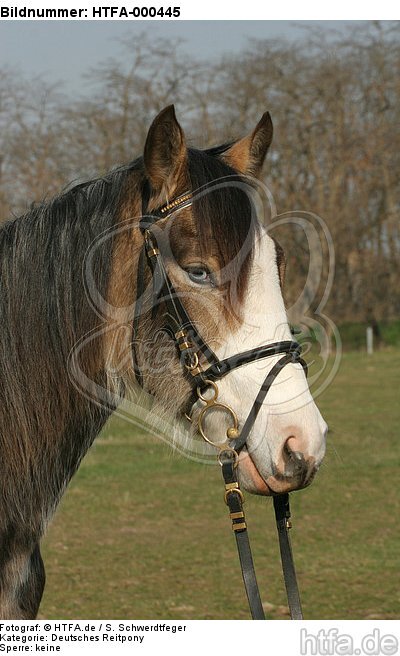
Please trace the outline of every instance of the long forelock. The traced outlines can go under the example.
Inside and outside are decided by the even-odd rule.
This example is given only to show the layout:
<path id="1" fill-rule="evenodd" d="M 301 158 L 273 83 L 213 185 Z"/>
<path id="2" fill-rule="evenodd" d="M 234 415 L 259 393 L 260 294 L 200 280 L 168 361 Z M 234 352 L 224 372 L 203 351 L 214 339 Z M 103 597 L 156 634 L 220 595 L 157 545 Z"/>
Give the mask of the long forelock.
<path id="1" fill-rule="evenodd" d="M 218 157 L 228 149 L 229 145 L 225 145 L 204 151 L 192 149 L 188 150 L 189 174 L 191 189 L 194 194 L 193 211 L 193 216 L 202 251 L 208 253 L 211 241 L 218 245 L 219 257 L 223 267 L 229 266 L 232 275 L 232 279 L 237 281 L 237 292 L 241 298 L 245 291 L 251 262 L 253 255 L 253 248 L 258 227 L 256 222 L 252 216 L 252 208 L 249 196 L 244 189 L 249 185 L 238 173 Z M 210 192 L 203 193 L 209 185 Z M 199 195 L 195 192 L 199 190 L 203 190 Z M 220 180 L 222 185 L 215 184 Z"/>

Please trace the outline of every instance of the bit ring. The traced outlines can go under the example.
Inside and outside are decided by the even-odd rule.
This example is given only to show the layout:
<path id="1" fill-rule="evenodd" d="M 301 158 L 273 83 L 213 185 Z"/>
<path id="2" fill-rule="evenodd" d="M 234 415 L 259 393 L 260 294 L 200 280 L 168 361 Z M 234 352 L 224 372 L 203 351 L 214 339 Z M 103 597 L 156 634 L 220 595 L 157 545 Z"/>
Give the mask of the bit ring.
<path id="1" fill-rule="evenodd" d="M 239 422 L 236 414 L 232 408 L 225 404 L 213 401 L 208 403 L 201 411 L 198 417 L 198 429 L 200 434 L 206 442 L 219 449 L 225 447 L 227 444 L 229 439 L 228 437 L 222 442 L 216 442 L 211 439 L 206 435 L 204 425 L 204 420 L 207 413 L 208 412 L 214 409 L 217 410 L 221 410 L 230 415 L 233 421 L 233 426 L 237 431 L 239 426 Z"/>

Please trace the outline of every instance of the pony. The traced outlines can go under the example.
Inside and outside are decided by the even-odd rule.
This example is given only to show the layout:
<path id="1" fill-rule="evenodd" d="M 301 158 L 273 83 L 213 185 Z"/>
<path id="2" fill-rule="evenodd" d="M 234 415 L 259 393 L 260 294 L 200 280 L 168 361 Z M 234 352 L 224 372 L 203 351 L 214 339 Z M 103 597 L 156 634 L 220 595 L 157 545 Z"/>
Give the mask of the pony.
<path id="1" fill-rule="evenodd" d="M 125 393 L 139 387 L 137 373 L 140 368 L 140 388 L 150 395 L 173 417 L 181 418 L 193 391 L 173 341 L 163 327 L 163 301 L 155 313 L 148 267 L 144 272 L 145 289 L 138 326 L 132 334 L 133 313 L 139 302 L 137 274 L 143 236 L 134 217 L 143 217 L 143 189 L 147 188 L 147 213 L 191 190 L 193 194 L 218 180 L 258 179 L 272 136 L 272 121 L 267 112 L 247 137 L 206 151 L 189 147 L 172 105 L 160 112 L 149 128 L 142 156 L 104 176 L 72 187 L 53 199 L 33 206 L 26 214 L 2 225 L 0 229 L 0 618 L 5 619 L 33 619 L 37 615 L 45 583 L 45 571 L 39 548 L 41 539 L 61 497 L 86 452 Z M 192 319 L 219 358 L 278 339 L 291 339 L 282 293 L 285 264 L 284 252 L 253 213 L 248 194 L 239 186 L 217 186 L 208 194 L 200 194 L 167 222 L 159 221 L 160 238 L 169 238 L 166 266 L 177 297 L 181 298 Z M 266 496 L 307 486 L 323 460 L 327 427 L 311 396 L 301 365 L 288 364 L 284 381 L 275 381 L 240 457 L 238 469 L 241 485 L 250 492 Z M 237 407 L 238 421 L 243 422 L 270 364 L 259 360 L 234 371 L 219 383 L 220 400 Z M 94 335 L 78 353 L 79 367 L 93 393 L 84 395 L 71 377 L 70 358 L 77 344 L 88 335 Z M 82 266 L 94 242 L 98 244 L 92 257 L 90 294 Z M 207 418 L 207 429 L 219 431 L 225 420 L 216 413 Z M 129 366 L 119 367 L 119 360 L 129 352 Z M 93 298 L 102 299 L 106 311 L 100 311 Z M 100 402 L 95 400 L 98 388 L 106 390 Z M 195 402 L 191 411 L 198 414 L 201 404 Z M 188 422 L 188 435 L 195 430 Z"/>

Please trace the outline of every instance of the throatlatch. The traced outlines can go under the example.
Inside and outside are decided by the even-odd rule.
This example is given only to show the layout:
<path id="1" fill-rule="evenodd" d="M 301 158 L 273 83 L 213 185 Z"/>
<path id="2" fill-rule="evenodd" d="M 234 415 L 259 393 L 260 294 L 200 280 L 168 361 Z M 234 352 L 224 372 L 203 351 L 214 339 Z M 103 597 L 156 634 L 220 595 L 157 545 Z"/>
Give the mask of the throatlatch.
<path id="1" fill-rule="evenodd" d="M 284 367 L 291 363 L 301 363 L 307 374 L 307 366 L 301 355 L 301 346 L 295 341 L 286 340 L 269 344 L 236 354 L 224 360 L 219 359 L 208 344 L 204 341 L 177 294 L 167 273 L 157 240 L 151 229 L 153 224 L 192 204 L 192 195 L 189 190 L 171 202 L 147 215 L 149 189 L 146 185 L 143 190 L 140 229 L 145 240 L 139 258 L 137 278 L 137 294 L 133 324 L 133 349 L 134 370 L 139 384 L 143 386 L 143 378 L 138 364 L 134 345 L 140 322 L 146 262 L 150 266 L 153 282 L 153 310 L 162 303 L 166 305 L 165 330 L 175 342 L 184 372 L 188 375 L 193 390 L 185 416 L 191 421 L 190 411 L 196 402 L 204 404 L 197 417 L 198 432 L 206 442 L 217 449 L 225 485 L 225 501 L 228 506 L 237 545 L 244 583 L 253 619 L 265 619 L 264 613 L 256 578 L 243 507 L 244 499 L 237 477 L 239 453 L 246 444 L 259 412 L 274 381 Z M 242 365 L 276 355 L 283 355 L 273 366 L 264 380 L 246 420 L 241 429 L 236 412 L 228 405 L 219 401 L 217 381 Z M 288 530 L 290 526 L 289 494 L 282 494 L 273 497 L 283 572 L 291 618 L 302 619 L 301 606 Z M 205 420 L 208 413 L 215 410 L 222 411 L 230 417 L 231 423 L 222 442 L 216 442 L 206 432 Z M 204 369 L 201 360 L 207 362 L 209 366 Z"/>

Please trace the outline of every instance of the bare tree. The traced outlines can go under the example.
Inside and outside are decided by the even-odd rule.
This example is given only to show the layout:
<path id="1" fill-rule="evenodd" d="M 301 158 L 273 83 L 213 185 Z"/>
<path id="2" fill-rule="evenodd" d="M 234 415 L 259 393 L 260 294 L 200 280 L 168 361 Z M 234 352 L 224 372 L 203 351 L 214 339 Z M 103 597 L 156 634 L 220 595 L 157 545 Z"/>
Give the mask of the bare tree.
<path id="1" fill-rule="evenodd" d="M 196 144 L 205 147 L 244 135 L 266 108 L 272 112 L 276 134 L 264 176 L 280 213 L 295 210 L 314 212 L 326 221 L 334 240 L 336 255 L 336 278 L 329 302 L 329 314 L 336 320 L 378 321 L 400 315 L 400 289 L 398 274 L 400 261 L 399 186 L 400 133 L 398 129 L 400 98 L 400 45 L 398 23 L 370 23 L 356 32 L 321 34 L 316 30 L 307 31 L 297 43 L 269 40 L 252 41 L 241 53 L 215 61 L 199 60 L 186 56 L 183 43 L 164 39 L 151 40 L 145 35 L 121 40 L 121 57 L 106 61 L 88 74 L 86 81 L 87 95 L 71 101 L 40 79 L 28 83 L 10 71 L 0 71 L 0 209 L 3 217 L 55 191 L 73 179 L 100 174 L 119 164 L 130 161 L 141 152 L 149 122 L 164 105 L 174 102 Z M 301 231 L 293 228 L 280 236 L 291 258 L 286 285 L 289 303 L 299 294 L 308 265 L 307 245 Z"/>

